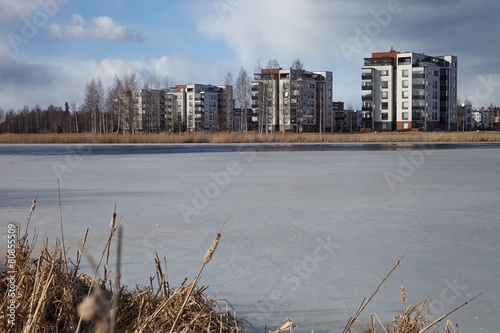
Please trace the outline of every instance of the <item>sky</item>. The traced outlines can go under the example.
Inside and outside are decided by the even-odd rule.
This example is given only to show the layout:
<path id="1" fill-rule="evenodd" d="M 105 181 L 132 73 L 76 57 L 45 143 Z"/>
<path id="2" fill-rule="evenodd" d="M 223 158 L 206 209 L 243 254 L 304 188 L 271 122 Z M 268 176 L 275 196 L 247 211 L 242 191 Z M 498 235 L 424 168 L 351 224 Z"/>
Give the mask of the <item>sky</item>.
<path id="1" fill-rule="evenodd" d="M 277 59 L 281 67 L 288 68 L 294 59 L 300 59 L 307 71 L 332 71 L 334 76 L 334 101 L 343 101 L 353 108 L 361 107 L 361 70 L 364 58 L 370 57 L 372 52 L 387 51 L 391 49 L 436 55 L 456 55 L 458 59 L 458 99 L 472 101 L 475 106 L 500 105 L 500 20 L 500 2 L 491 0 L 257 0 L 104 0 L 0 0 L 0 108 L 17 110 L 25 106 L 63 106 L 65 102 L 74 102 L 78 105 L 83 103 L 85 84 L 99 77 L 107 88 L 116 75 L 120 77 L 134 72 L 143 80 L 153 73 L 163 82 L 174 84 L 223 84 L 228 71 L 236 78 L 242 67 L 252 76 L 258 65 L 265 67 L 270 59 Z"/>

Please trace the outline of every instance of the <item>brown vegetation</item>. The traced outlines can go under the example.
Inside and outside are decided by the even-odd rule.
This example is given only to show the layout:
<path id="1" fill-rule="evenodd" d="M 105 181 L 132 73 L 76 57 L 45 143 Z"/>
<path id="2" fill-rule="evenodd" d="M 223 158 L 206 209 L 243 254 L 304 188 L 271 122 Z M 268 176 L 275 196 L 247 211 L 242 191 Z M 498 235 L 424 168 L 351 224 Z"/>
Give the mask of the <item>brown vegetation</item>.
<path id="1" fill-rule="evenodd" d="M 209 143 L 213 144 L 226 143 L 341 143 L 398 142 L 416 143 L 421 142 L 436 142 L 451 143 L 474 142 L 500 142 L 500 132 L 488 132 L 391 132 L 369 133 L 285 133 L 271 133 L 267 134 L 251 133 L 190 133 L 133 134 L 0 134 L 0 144 L 154 144 Z"/>
<path id="2" fill-rule="evenodd" d="M 111 216 L 109 237 L 97 265 L 89 258 L 90 263 L 95 267 L 93 276 L 80 272 L 80 263 L 87 239 L 88 229 L 74 262 L 69 262 L 64 245 L 64 235 L 61 228 L 62 241 L 57 240 L 51 251 L 45 241 L 40 255 L 35 255 L 34 250 L 36 235 L 30 241 L 28 231 L 31 217 L 36 207 L 36 198 L 31 207 L 24 234 L 20 235 L 20 226 L 15 227 L 16 234 L 15 262 L 9 261 L 10 269 L 0 273 L 0 296 L 3 302 L 0 312 L 0 331 L 26 333 L 37 332 L 87 333 L 144 332 L 202 332 L 241 333 L 241 321 L 237 319 L 233 309 L 226 300 L 225 310 L 214 300 L 202 295 L 206 288 L 198 286 L 203 269 L 211 261 L 221 237 L 221 229 L 206 252 L 198 273 L 190 284 L 185 281 L 175 290 L 170 287 L 165 268 L 156 254 L 156 273 L 145 288 L 137 286 L 134 291 L 128 291 L 120 282 L 121 242 L 121 225 L 116 220 L 116 211 Z M 424 333 L 478 296 L 473 298 L 433 321 L 428 315 L 431 302 L 428 298 L 421 303 L 407 305 L 406 289 L 401 285 L 400 294 L 404 307 L 403 313 L 394 316 L 392 325 L 383 325 L 375 313 L 371 315 L 371 324 L 366 333 L 384 332 L 389 333 Z M 350 318 L 342 332 L 348 333 L 366 306 L 374 297 L 382 285 L 401 263 L 401 257 L 368 298 L 364 299 L 355 315 Z M 111 244 L 117 231 L 117 262 L 114 283 L 110 278 L 109 260 Z M 12 313 L 6 306 L 12 298 L 11 293 L 13 284 L 15 289 L 16 305 L 14 316 L 15 325 L 11 325 Z M 269 333 L 294 332 L 295 326 L 289 318 L 279 328 Z M 447 320 L 443 333 L 459 333 L 458 326 Z M 103 278 L 97 277 L 102 267 Z M 9 229 L 15 228 L 9 224 Z"/>
<path id="3" fill-rule="evenodd" d="M 176 289 L 170 288 L 164 267 L 158 257 L 155 258 L 156 272 L 146 287 L 138 287 L 133 291 L 129 291 L 120 283 L 119 263 L 115 271 L 116 279 L 114 283 L 110 279 L 108 261 L 111 242 L 114 234 L 118 229 L 118 244 L 121 243 L 120 227 L 114 228 L 116 214 L 113 214 L 109 238 L 99 262 L 96 266 L 94 275 L 80 273 L 79 267 L 87 236 L 85 235 L 81 248 L 77 253 L 76 262 L 70 265 L 59 240 L 51 251 L 45 242 L 40 255 L 33 252 L 36 236 L 30 241 L 28 234 L 29 218 L 24 235 L 21 236 L 17 226 L 17 243 L 14 266 L 0 274 L 0 296 L 6 305 L 11 296 L 7 295 L 15 276 L 15 292 L 17 299 L 15 313 L 15 325 L 9 322 L 9 312 L 4 305 L 0 311 L 0 331 L 29 333 L 36 332 L 90 333 L 139 332 L 221 332 L 230 333 L 241 332 L 240 324 L 228 302 L 223 310 L 215 300 L 204 296 L 205 287 L 198 287 L 202 269 L 210 261 L 220 238 L 220 232 L 205 255 L 199 274 L 191 284 L 185 281 Z M 98 278 L 97 273 L 103 267 L 104 278 Z"/>

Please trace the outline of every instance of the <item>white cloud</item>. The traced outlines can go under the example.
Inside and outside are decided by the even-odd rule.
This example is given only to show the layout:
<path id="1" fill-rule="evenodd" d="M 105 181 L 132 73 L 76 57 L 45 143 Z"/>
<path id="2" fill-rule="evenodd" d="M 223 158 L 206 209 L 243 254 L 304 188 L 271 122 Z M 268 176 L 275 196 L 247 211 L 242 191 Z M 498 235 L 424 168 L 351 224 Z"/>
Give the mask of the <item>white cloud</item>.
<path id="1" fill-rule="evenodd" d="M 146 80 L 150 74 L 154 73 L 159 80 L 163 88 L 164 78 L 169 77 L 170 84 L 199 83 L 219 83 L 219 71 L 215 71 L 206 65 L 199 62 L 195 62 L 193 58 L 185 54 L 170 58 L 162 57 L 151 59 L 147 61 L 128 61 L 117 58 L 107 58 L 100 60 L 78 60 L 67 58 L 53 58 L 47 63 L 35 63 L 21 59 L 4 51 L 0 48 L 0 98 L 0 108 L 5 110 L 12 109 L 17 110 L 26 105 L 33 106 L 37 103 L 44 108 L 51 104 L 62 107 L 66 101 L 75 101 L 79 106 L 83 101 L 85 84 L 93 78 L 101 78 L 105 87 L 111 86 L 115 76 L 122 77 L 127 74 L 136 73 L 140 80 Z"/>
<path id="2" fill-rule="evenodd" d="M 400 51 L 422 52 L 435 55 L 450 54 L 459 56 L 459 96 L 464 100 L 466 94 L 472 95 L 475 88 L 468 82 L 477 82 L 476 74 L 487 73 L 500 74 L 498 56 L 498 32 L 497 15 L 500 3 L 483 0 L 445 0 L 438 2 L 430 0 L 385 0 L 368 2 L 359 0 L 237 0 L 215 0 L 204 4 L 198 0 L 192 11 L 199 32 L 213 40 L 222 42 L 237 55 L 237 62 L 252 72 L 259 58 L 263 67 L 268 60 L 277 57 L 282 67 L 288 67 L 294 58 L 299 57 L 308 70 L 333 70 L 335 80 L 335 99 L 350 102 L 355 106 L 361 106 L 360 69 L 363 64 L 363 58 L 370 56 L 372 52 L 388 51 L 392 47 Z M 343 52 L 342 46 L 354 45 L 350 52 Z"/>
<path id="3" fill-rule="evenodd" d="M 63 39 L 103 40 L 115 42 L 124 42 L 139 43 L 145 41 L 140 32 L 134 30 L 130 30 L 126 27 L 118 23 L 108 16 L 104 16 L 87 19 L 76 13 L 72 18 L 71 24 L 67 25 L 52 24 L 48 26 L 48 29 L 52 38 Z"/>
<path id="4" fill-rule="evenodd" d="M 26 1 L 4 0 L 0 0 L 0 21 L 11 21 L 17 19 L 22 16 L 27 16 L 40 9 L 40 4 L 36 1 Z"/>

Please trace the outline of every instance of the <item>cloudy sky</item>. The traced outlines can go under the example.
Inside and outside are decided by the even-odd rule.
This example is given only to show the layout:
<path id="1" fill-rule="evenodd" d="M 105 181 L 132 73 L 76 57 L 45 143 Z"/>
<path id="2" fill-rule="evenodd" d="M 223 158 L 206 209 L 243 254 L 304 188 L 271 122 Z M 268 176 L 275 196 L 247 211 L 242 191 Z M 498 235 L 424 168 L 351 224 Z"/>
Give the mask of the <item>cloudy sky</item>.
<path id="1" fill-rule="evenodd" d="M 160 78 L 168 77 L 177 84 L 191 83 L 222 84 L 228 70 L 235 78 L 242 65 L 251 75 L 259 62 L 264 67 L 270 59 L 276 58 L 282 67 L 287 68 L 298 57 L 309 71 L 329 70 L 334 73 L 335 89 L 334 98 L 360 108 L 360 75 L 363 59 L 378 51 L 387 51 L 392 47 L 399 51 L 411 51 L 433 55 L 453 54 L 459 57 L 459 99 L 469 98 L 477 105 L 500 104 L 500 2 L 492 0 L 251 0 L 84 0 L 0 0 L 0 108 L 17 110 L 26 104 L 32 106 L 38 102 L 43 108 L 50 104 L 61 106 L 67 101 L 82 104 L 85 83 L 99 76 L 107 87 L 115 75 L 121 76 L 134 72 L 144 78 L 153 71 Z"/>

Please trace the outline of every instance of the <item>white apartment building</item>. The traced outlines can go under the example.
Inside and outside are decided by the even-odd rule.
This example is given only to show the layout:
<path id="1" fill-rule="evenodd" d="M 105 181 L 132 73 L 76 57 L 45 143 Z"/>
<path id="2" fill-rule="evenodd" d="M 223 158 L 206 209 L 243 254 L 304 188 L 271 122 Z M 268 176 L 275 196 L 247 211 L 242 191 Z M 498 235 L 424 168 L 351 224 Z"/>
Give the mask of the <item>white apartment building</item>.
<path id="1" fill-rule="evenodd" d="M 259 73 L 255 73 L 252 83 L 252 112 L 257 115 L 259 132 L 279 131 L 304 132 L 318 131 L 325 132 L 327 118 L 331 116 L 333 99 L 333 75 L 330 71 L 312 72 L 295 69 L 279 69 L 262 69 Z"/>
<path id="2" fill-rule="evenodd" d="M 409 52 L 402 53 L 392 50 L 388 52 L 372 53 L 372 58 L 365 58 L 365 63 L 362 69 L 362 98 L 363 128 L 371 130 L 410 130 L 414 129 L 427 131 L 432 130 L 453 130 L 457 124 L 457 56 L 429 56 L 424 54 Z"/>
<path id="3" fill-rule="evenodd" d="M 234 105 L 232 86 L 216 86 L 200 84 L 189 84 L 187 85 L 178 85 L 174 88 L 170 89 L 170 94 L 174 95 L 176 100 L 175 108 L 172 112 L 186 130 L 192 132 L 202 132 L 222 130 L 232 130 L 233 126 L 233 117 L 232 117 Z"/>
<path id="4" fill-rule="evenodd" d="M 180 85 L 166 89 L 136 89 L 132 91 L 133 105 L 133 132 L 148 133 L 164 131 L 169 132 L 175 132 L 188 130 L 193 132 L 200 131 L 233 130 L 233 115 L 234 103 L 232 86 L 218 86 L 195 84 L 188 85 Z"/>

